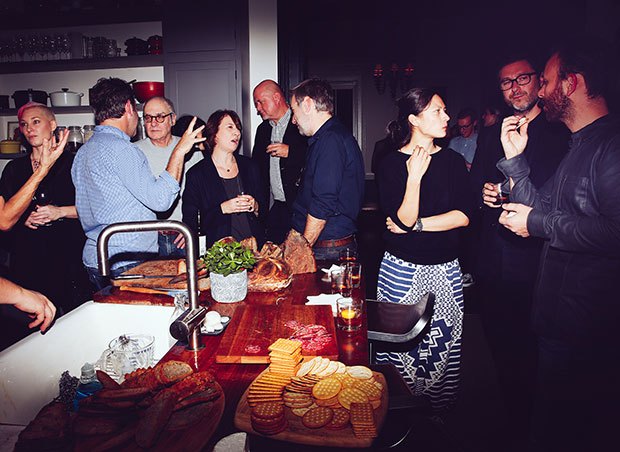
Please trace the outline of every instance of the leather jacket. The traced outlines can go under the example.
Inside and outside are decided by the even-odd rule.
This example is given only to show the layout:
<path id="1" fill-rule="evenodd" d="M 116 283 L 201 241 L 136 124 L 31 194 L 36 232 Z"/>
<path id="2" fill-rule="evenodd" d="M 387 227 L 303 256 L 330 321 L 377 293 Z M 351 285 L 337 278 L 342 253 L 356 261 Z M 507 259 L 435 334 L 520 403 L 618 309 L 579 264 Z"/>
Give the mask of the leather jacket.
<path id="1" fill-rule="evenodd" d="M 532 317 L 535 331 L 540 335 L 582 345 L 607 341 L 616 336 L 614 332 L 620 322 L 620 305 L 616 282 L 620 277 L 620 118 L 614 115 L 606 115 L 572 134 L 569 150 L 552 179 L 538 191 L 529 180 L 529 167 L 521 155 L 509 160 L 503 159 L 496 164 L 506 177 L 512 177 L 515 182 L 511 195 L 511 201 L 534 207 L 527 218 L 527 229 L 532 236 L 544 238 L 546 242 L 542 253 Z"/>

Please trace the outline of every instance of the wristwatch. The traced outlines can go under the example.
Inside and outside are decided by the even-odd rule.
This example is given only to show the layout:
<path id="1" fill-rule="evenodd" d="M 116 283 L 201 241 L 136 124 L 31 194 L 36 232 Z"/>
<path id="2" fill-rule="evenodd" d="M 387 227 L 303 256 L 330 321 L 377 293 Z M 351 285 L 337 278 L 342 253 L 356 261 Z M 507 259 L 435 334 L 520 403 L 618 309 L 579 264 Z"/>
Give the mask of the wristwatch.
<path id="1" fill-rule="evenodd" d="M 416 232 L 422 232 L 423 228 L 423 225 L 420 217 L 418 217 L 414 225 L 413 231 Z"/>

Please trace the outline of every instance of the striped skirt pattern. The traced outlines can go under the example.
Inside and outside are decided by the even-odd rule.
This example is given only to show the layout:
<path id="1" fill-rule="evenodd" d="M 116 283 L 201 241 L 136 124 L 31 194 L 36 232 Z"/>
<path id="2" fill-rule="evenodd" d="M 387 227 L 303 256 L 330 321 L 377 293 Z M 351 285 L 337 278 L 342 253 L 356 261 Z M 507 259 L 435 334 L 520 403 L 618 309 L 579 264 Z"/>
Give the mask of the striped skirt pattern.
<path id="1" fill-rule="evenodd" d="M 461 272 L 458 260 L 436 265 L 420 265 L 409 263 L 386 252 L 381 263 L 378 280 L 377 300 L 398 303 L 413 304 L 419 301 L 429 290 L 435 294 L 435 303 L 430 330 L 417 348 L 406 353 L 392 352 L 380 352 L 376 354 L 376 362 L 391 362 L 396 366 L 414 393 L 419 395 L 423 394 L 429 397 L 434 411 L 437 415 L 450 408 L 456 400 L 459 384 L 462 325 L 464 310 L 464 303 Z"/>

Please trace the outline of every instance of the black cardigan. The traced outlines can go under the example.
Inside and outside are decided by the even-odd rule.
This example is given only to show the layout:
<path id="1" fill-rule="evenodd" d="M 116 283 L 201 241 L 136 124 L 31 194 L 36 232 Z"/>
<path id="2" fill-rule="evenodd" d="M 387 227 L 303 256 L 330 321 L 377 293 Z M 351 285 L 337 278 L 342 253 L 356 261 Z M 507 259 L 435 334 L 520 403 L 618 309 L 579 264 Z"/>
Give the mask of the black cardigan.
<path id="1" fill-rule="evenodd" d="M 220 204 L 228 199 L 222 181 L 210 156 L 208 156 L 188 170 L 186 177 L 186 183 L 182 198 L 182 204 L 183 222 L 189 226 L 197 234 L 197 214 L 200 210 L 201 222 L 201 232 L 205 234 L 208 248 L 219 239 L 231 235 L 231 215 L 222 213 Z M 235 155 L 243 188 L 245 193 L 253 196 L 259 203 L 259 211 L 264 208 L 260 201 L 263 197 L 259 180 L 258 169 L 252 160 L 243 156 Z M 264 232 L 256 218 L 256 214 L 248 212 L 247 216 L 253 235 L 261 246 L 264 240 Z"/>

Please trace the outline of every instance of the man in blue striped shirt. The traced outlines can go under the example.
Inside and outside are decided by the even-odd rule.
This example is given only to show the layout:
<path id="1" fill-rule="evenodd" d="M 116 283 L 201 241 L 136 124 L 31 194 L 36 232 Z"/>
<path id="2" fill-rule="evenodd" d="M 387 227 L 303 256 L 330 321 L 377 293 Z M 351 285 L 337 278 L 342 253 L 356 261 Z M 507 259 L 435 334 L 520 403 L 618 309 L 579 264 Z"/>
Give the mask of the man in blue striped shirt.
<path id="1" fill-rule="evenodd" d="M 87 238 L 83 253 L 83 262 L 87 269 L 91 280 L 100 291 L 107 283 L 98 273 L 97 251 L 96 246 L 100 232 L 108 225 L 123 222 L 156 220 L 155 211 L 165 211 L 171 206 L 180 189 L 179 182 L 183 171 L 184 157 L 194 144 L 205 139 L 195 137 L 202 128 L 194 130 L 195 118 L 172 153 L 166 170 L 158 177 L 153 176 L 144 153 L 129 140 L 135 133 L 139 119 L 131 86 L 123 80 L 116 78 L 99 79 L 90 92 L 90 104 L 94 109 L 96 126 L 93 136 L 80 149 L 74 160 L 72 176 L 76 191 L 76 206 L 81 223 Z M 116 276 L 150 257 L 154 257 L 158 251 L 157 232 L 118 233 L 109 240 L 109 253 L 111 261 L 112 275 Z"/>

